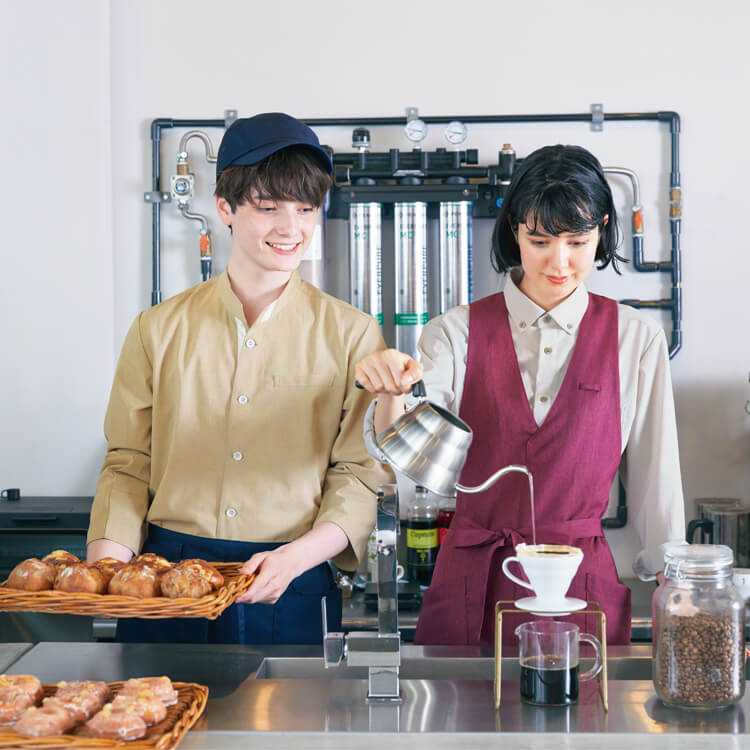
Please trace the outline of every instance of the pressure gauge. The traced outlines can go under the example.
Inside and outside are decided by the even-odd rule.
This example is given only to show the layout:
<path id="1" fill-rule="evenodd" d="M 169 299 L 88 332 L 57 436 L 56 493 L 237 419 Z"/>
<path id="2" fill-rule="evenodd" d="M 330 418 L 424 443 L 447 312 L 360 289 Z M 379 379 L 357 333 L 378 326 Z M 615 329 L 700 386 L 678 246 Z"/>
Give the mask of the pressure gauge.
<path id="1" fill-rule="evenodd" d="M 467 129 L 463 122 L 457 121 L 452 121 L 445 127 L 444 136 L 448 142 L 453 145 L 457 145 L 463 142 L 467 136 Z"/>
<path id="2" fill-rule="evenodd" d="M 416 143 L 421 142 L 426 137 L 427 131 L 427 126 L 425 122 L 417 117 L 407 122 L 404 129 L 407 138 Z"/>

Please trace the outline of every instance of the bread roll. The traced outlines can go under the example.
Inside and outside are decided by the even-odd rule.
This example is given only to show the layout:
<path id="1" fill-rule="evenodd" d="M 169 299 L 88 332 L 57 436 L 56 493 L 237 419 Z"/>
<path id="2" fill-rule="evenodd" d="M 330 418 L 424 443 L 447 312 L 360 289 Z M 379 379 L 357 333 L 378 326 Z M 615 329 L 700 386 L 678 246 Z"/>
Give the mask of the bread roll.
<path id="1" fill-rule="evenodd" d="M 148 598 L 161 596 L 159 577 L 154 569 L 145 565 L 127 565 L 117 572 L 109 582 L 108 590 L 110 594 L 140 598 Z"/>
<path id="2" fill-rule="evenodd" d="M 100 571 L 108 584 L 112 578 L 117 572 L 125 567 L 126 563 L 111 557 L 105 557 L 90 563 Z"/>
<path id="3" fill-rule="evenodd" d="M 55 565 L 70 564 L 80 562 L 79 558 L 75 555 L 65 550 L 55 550 L 42 558 L 42 561 L 51 563 Z"/>
<path id="4" fill-rule="evenodd" d="M 212 588 L 207 578 L 198 570 L 194 568 L 183 568 L 179 565 L 161 575 L 160 582 L 162 594 L 170 598 L 199 598 L 211 592 Z"/>
<path id="5" fill-rule="evenodd" d="M 211 586 L 212 590 L 216 590 L 222 586 L 224 582 L 224 577 L 219 571 L 204 560 L 200 559 L 187 559 L 178 563 L 177 567 L 183 569 L 188 568 L 196 570 L 208 580 Z"/>
<path id="6" fill-rule="evenodd" d="M 58 565 L 58 572 L 54 584 L 54 589 L 59 591 L 98 594 L 104 594 L 107 590 L 107 582 L 105 577 L 93 564 L 79 562 L 68 565 Z"/>
<path id="7" fill-rule="evenodd" d="M 56 566 L 51 563 L 41 561 L 36 558 L 29 558 L 18 564 L 9 575 L 6 586 L 10 588 L 32 591 L 52 590 L 57 570 Z"/>
<path id="8" fill-rule="evenodd" d="M 174 563 L 170 562 L 164 558 L 154 553 L 144 553 L 133 558 L 130 562 L 130 564 L 139 566 L 144 565 L 154 568 L 159 573 L 163 572 L 170 569 L 174 566 Z"/>

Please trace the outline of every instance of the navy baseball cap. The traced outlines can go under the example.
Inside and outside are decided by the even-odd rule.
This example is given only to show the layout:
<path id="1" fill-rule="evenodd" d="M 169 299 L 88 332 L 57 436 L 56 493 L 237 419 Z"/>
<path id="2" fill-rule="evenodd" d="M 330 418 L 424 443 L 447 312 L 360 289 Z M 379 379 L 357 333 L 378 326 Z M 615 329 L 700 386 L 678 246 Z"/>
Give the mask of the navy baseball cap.
<path id="1" fill-rule="evenodd" d="M 263 113 L 253 117 L 237 119 L 226 131 L 219 146 L 216 165 L 217 178 L 223 170 L 232 165 L 251 165 L 259 162 L 277 151 L 292 145 L 306 146 L 321 168 L 330 175 L 333 169 L 329 154 L 320 144 L 316 134 L 305 124 L 287 114 L 279 113 Z"/>

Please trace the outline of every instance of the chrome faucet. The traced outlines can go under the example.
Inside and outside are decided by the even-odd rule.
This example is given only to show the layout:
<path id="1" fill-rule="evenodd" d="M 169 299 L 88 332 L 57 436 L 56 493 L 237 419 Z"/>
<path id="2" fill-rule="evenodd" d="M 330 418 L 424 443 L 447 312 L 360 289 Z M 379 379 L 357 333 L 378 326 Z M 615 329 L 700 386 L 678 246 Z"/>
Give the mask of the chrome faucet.
<path id="1" fill-rule="evenodd" d="M 323 631 L 324 666 L 328 668 L 338 666 L 344 658 L 348 666 L 368 666 L 368 700 L 400 700 L 399 668 L 400 664 L 400 633 L 398 629 L 397 570 L 397 538 L 399 531 L 399 517 L 397 484 L 382 485 L 378 490 L 377 528 L 378 532 L 377 560 L 378 574 L 378 632 L 361 631 L 345 634 L 341 632 L 327 632 L 326 598 L 321 599 Z"/>

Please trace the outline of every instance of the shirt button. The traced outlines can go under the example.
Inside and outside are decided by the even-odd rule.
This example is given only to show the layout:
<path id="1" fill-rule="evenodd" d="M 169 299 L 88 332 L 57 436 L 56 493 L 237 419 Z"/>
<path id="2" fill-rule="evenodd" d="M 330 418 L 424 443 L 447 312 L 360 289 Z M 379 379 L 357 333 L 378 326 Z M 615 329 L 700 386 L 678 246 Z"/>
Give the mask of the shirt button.
<path id="1" fill-rule="evenodd" d="M 233 508 L 228 508 L 226 511 L 226 516 L 229 518 L 233 518 L 237 515 L 237 511 Z"/>
<path id="2" fill-rule="evenodd" d="M 520 329 L 521 328 L 525 328 L 527 324 L 523 321 L 522 320 L 519 324 Z"/>
<path id="3" fill-rule="evenodd" d="M 242 460 L 243 456 L 242 452 L 238 451 L 235 451 L 232 455 L 232 456 L 235 461 L 239 461 Z"/>
<path id="4" fill-rule="evenodd" d="M 245 394 L 241 394 L 237 399 L 239 403 L 244 405 L 248 402 L 248 398 Z"/>
<path id="5" fill-rule="evenodd" d="M 252 339 L 248 339 L 245 344 L 247 348 L 253 348 L 256 344 L 256 342 Z"/>
<path id="6" fill-rule="evenodd" d="M 540 400 L 542 403 L 546 403 L 548 401 L 548 397 L 546 396 L 542 396 L 541 395 Z"/>
<path id="7" fill-rule="evenodd" d="M 572 323 L 568 323 L 566 327 L 568 328 L 566 329 L 571 329 L 573 328 L 573 324 Z"/>
<path id="8" fill-rule="evenodd" d="M 544 322 L 548 322 L 547 323 L 551 322 L 552 319 L 550 315 L 545 315 L 544 318 Z"/>
<path id="9" fill-rule="evenodd" d="M 545 347 L 544 349 L 544 353 L 547 354 L 551 354 L 552 352 L 552 351 L 551 347 Z"/>

